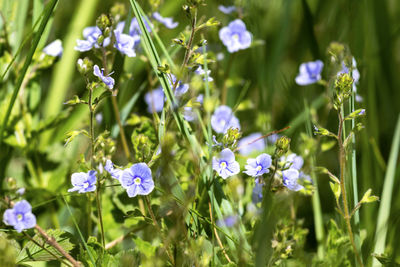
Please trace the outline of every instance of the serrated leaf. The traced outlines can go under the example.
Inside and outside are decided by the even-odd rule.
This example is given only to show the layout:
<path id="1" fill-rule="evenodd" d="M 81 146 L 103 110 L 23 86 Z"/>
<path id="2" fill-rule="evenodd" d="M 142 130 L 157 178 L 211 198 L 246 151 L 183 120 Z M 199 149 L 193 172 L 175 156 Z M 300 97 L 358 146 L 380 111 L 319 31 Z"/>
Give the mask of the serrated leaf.
<path id="1" fill-rule="evenodd" d="M 365 109 L 358 109 L 356 110 L 348 115 L 348 116 L 345 117 L 345 120 L 350 120 L 358 117 L 365 116 L 366 114 Z"/>
<path id="2" fill-rule="evenodd" d="M 45 242 L 45 240 L 38 234 L 32 238 L 39 244 L 43 244 L 43 248 L 37 245 L 32 241 L 29 241 L 23 248 L 18 255 L 16 260 L 17 264 L 29 261 L 47 261 L 56 260 L 57 258 L 51 254 L 56 255 L 61 258 L 62 256 L 57 250 Z M 56 230 L 51 229 L 46 231 L 49 236 L 54 238 L 59 245 L 67 252 L 71 251 L 75 246 L 70 242 L 70 238 L 73 236 L 69 233 L 58 229 Z"/>

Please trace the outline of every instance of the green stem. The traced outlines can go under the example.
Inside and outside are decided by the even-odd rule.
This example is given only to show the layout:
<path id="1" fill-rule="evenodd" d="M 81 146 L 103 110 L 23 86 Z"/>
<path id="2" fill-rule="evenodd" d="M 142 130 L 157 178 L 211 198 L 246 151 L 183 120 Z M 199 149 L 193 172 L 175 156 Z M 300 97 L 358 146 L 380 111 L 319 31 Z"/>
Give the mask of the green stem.
<path id="1" fill-rule="evenodd" d="M 95 168 L 94 155 L 95 151 L 94 142 L 94 112 L 94 108 L 92 104 L 93 93 L 93 89 L 91 86 L 89 89 L 89 98 L 88 103 L 90 114 L 90 135 L 91 151 L 90 156 L 91 166 L 93 170 Z M 102 214 L 100 197 L 101 187 L 100 177 L 98 177 L 96 185 L 96 200 L 98 215 L 98 219 L 100 224 L 101 236 L 101 241 L 104 249 L 105 243 L 104 232 Z"/>
<path id="2" fill-rule="evenodd" d="M 339 152 L 340 174 L 340 185 L 342 193 L 343 209 L 344 213 L 344 217 L 350 241 L 354 251 L 357 260 L 360 266 L 364 266 L 361 258 L 356 246 L 352 229 L 351 222 L 351 217 L 349 211 L 348 203 L 347 198 L 345 182 L 346 160 L 346 155 L 345 148 L 343 144 L 343 129 L 344 121 L 342 115 L 341 110 L 338 111 L 339 123 L 338 136 Z"/>
<path id="3" fill-rule="evenodd" d="M 191 54 L 191 50 L 196 30 L 197 16 L 197 8 L 193 17 L 191 20 L 191 32 L 189 40 L 185 54 L 184 60 L 182 64 L 181 69 L 188 65 L 187 64 L 189 60 Z"/>

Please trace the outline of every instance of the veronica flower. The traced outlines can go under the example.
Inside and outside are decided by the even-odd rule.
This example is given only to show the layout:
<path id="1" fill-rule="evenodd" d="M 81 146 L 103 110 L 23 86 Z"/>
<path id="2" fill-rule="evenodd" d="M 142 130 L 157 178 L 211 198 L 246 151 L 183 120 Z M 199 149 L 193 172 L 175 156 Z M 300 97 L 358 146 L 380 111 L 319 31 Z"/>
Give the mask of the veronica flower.
<path id="1" fill-rule="evenodd" d="M 82 172 L 77 173 L 73 173 L 71 177 L 71 182 L 73 186 L 73 188 L 69 189 L 68 192 L 71 192 L 78 191 L 78 193 L 83 193 L 92 192 L 96 190 L 96 180 L 97 182 L 96 176 L 97 172 L 93 170 L 90 170 L 90 171 L 86 173 Z"/>
<path id="2" fill-rule="evenodd" d="M 238 146 L 240 154 L 244 155 L 248 155 L 252 153 L 254 151 L 263 151 L 265 148 L 265 142 L 263 138 L 260 139 L 259 138 L 263 136 L 262 135 L 261 133 L 254 133 L 240 139 L 238 143 Z M 253 141 L 257 139 L 259 139 L 258 141 L 253 142 Z"/>
<path id="3" fill-rule="evenodd" d="M 21 196 L 25 193 L 26 189 L 23 187 L 21 188 L 20 188 L 15 192 Z"/>
<path id="4" fill-rule="evenodd" d="M 123 54 L 127 55 L 129 57 L 135 57 L 136 55 L 135 51 L 134 49 L 136 44 L 140 41 L 140 37 L 137 35 L 131 36 L 123 33 L 117 30 L 114 30 L 114 32 L 116 39 L 115 47 Z"/>
<path id="5" fill-rule="evenodd" d="M 123 171 L 120 176 L 120 180 L 122 187 L 126 189 L 129 197 L 134 197 L 137 195 L 147 195 L 153 191 L 154 187 L 154 183 L 152 179 L 152 174 L 150 168 L 144 163 L 138 163 L 133 165 L 129 168 Z"/>
<path id="6" fill-rule="evenodd" d="M 36 219 L 35 215 L 30 211 L 32 211 L 32 207 L 31 206 L 26 200 L 23 200 L 16 203 L 15 204 L 12 209 L 7 209 L 5 212 L 3 216 L 3 221 L 5 224 L 13 226 L 15 230 L 20 233 L 21 232 L 26 229 L 29 229 L 35 227 L 36 223 Z"/>
<path id="7" fill-rule="evenodd" d="M 104 69 L 101 69 L 101 72 L 97 65 L 94 65 L 93 72 L 94 75 L 100 78 L 105 85 L 110 89 L 113 89 L 114 85 L 115 82 L 113 78 L 109 76 L 110 74 L 107 76 L 105 76 L 103 75 Z"/>
<path id="8" fill-rule="evenodd" d="M 231 215 L 224 218 L 225 219 L 220 219 L 216 221 L 216 224 L 220 227 L 233 227 L 236 223 L 238 220 L 238 216 L 236 215 Z"/>
<path id="9" fill-rule="evenodd" d="M 294 153 L 291 154 L 287 156 L 288 157 L 282 156 L 280 159 L 280 160 L 284 165 L 285 163 L 284 168 L 291 168 L 295 169 L 300 170 L 304 163 L 304 161 L 302 157 Z"/>
<path id="10" fill-rule="evenodd" d="M 177 81 L 177 79 L 175 75 L 171 74 L 172 82 L 172 84 L 170 80 L 170 85 L 173 90 L 175 83 L 176 85 L 176 87 L 174 93 L 175 97 L 179 98 L 180 97 L 185 94 L 188 90 L 190 85 L 182 83 L 181 81 Z"/>
<path id="11" fill-rule="evenodd" d="M 242 20 L 237 19 L 229 23 L 228 27 L 223 27 L 219 32 L 219 36 L 224 45 L 225 45 L 230 53 L 236 52 L 242 49 L 245 49 L 251 46 L 252 37 L 250 33 L 246 29 L 246 27 Z"/>
<path id="12" fill-rule="evenodd" d="M 76 40 L 77 44 L 77 46 L 75 46 L 75 50 L 77 50 L 81 52 L 89 51 L 90 50 L 94 47 L 98 48 L 99 47 L 97 43 L 98 38 L 99 38 L 102 33 L 102 31 L 96 26 L 92 26 L 90 27 L 86 27 L 83 31 L 83 36 L 86 40 Z M 103 44 L 104 47 L 108 46 L 110 42 L 110 38 L 108 37 L 104 39 Z"/>
<path id="13" fill-rule="evenodd" d="M 111 160 L 107 160 L 106 163 L 105 167 L 104 168 L 111 176 L 112 177 L 118 180 L 119 180 L 120 176 L 122 172 L 123 171 L 119 169 L 115 169 L 114 166 L 114 165 Z"/>
<path id="14" fill-rule="evenodd" d="M 213 168 L 218 174 L 220 176 L 224 179 L 237 174 L 240 172 L 240 168 L 239 163 L 235 161 L 235 156 L 233 152 L 228 148 L 226 148 L 220 152 L 219 158 L 213 156 L 213 160 L 212 164 Z"/>
<path id="15" fill-rule="evenodd" d="M 255 205 L 256 204 L 262 201 L 263 195 L 262 193 L 263 189 L 263 184 L 261 184 L 256 178 L 255 183 L 255 185 L 252 192 L 252 201 Z"/>
<path id="16" fill-rule="evenodd" d="M 164 93 L 162 87 L 160 87 L 156 89 L 149 92 L 145 94 L 145 102 L 146 102 L 148 106 L 147 110 L 149 113 L 160 112 L 162 111 L 164 104 Z"/>
<path id="17" fill-rule="evenodd" d="M 229 128 L 238 128 L 240 131 L 240 124 L 238 119 L 234 116 L 230 107 L 223 105 L 217 108 L 214 112 L 211 118 L 211 125 L 215 132 L 220 133 L 226 133 Z"/>
<path id="18" fill-rule="evenodd" d="M 195 73 L 199 75 L 204 76 L 203 79 L 205 82 L 206 78 L 206 73 L 204 69 L 200 66 L 195 70 Z M 209 82 L 213 81 L 213 78 L 210 76 L 211 70 L 208 70 L 207 73 L 208 80 Z"/>
<path id="19" fill-rule="evenodd" d="M 55 57 L 60 56 L 62 55 L 63 49 L 61 40 L 58 39 L 49 44 L 45 47 L 44 46 L 43 52 L 48 55 Z"/>
<path id="20" fill-rule="evenodd" d="M 236 11 L 236 7 L 234 6 L 227 6 L 219 5 L 218 8 L 221 12 L 225 14 L 229 14 L 235 11 Z"/>
<path id="21" fill-rule="evenodd" d="M 290 190 L 294 191 L 298 191 L 304 188 L 302 185 L 298 184 L 298 182 L 300 175 L 298 170 L 293 168 L 286 170 L 282 171 L 283 181 L 283 185 L 289 189 Z"/>
<path id="22" fill-rule="evenodd" d="M 142 34 L 140 28 L 139 24 L 136 17 L 132 19 L 131 22 L 129 30 L 129 35 L 133 36 L 134 35 L 140 35 Z M 151 32 L 151 28 L 147 21 L 143 18 L 144 23 L 146 28 L 148 32 Z"/>
<path id="23" fill-rule="evenodd" d="M 280 137 L 280 135 L 278 134 L 273 134 L 267 137 L 267 139 L 268 143 L 273 144 L 277 143 L 276 142 Z"/>
<path id="24" fill-rule="evenodd" d="M 170 29 L 176 28 L 177 27 L 179 23 L 178 22 L 174 22 L 172 18 L 166 17 L 162 17 L 159 12 L 154 12 L 152 16 L 153 16 L 154 19 L 161 23 L 165 26 Z"/>
<path id="25" fill-rule="evenodd" d="M 248 159 L 247 161 L 247 165 L 245 166 L 246 170 L 246 171 L 243 172 L 250 176 L 257 177 L 269 172 L 269 168 L 271 165 L 272 161 L 271 156 L 265 153 L 264 153 L 254 158 L 256 159 Z"/>
<path id="26" fill-rule="evenodd" d="M 321 73 L 324 65 L 322 61 L 318 60 L 311 62 L 302 63 L 299 68 L 299 73 L 295 80 L 298 85 L 302 85 L 302 86 L 311 84 L 315 83 L 320 80 L 321 80 Z"/>

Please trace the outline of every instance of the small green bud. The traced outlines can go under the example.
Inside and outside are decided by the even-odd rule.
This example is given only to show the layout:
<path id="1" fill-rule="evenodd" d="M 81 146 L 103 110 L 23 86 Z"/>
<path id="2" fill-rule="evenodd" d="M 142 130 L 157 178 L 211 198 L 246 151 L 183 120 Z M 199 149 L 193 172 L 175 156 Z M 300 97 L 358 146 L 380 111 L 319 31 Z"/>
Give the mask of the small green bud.
<path id="1" fill-rule="evenodd" d="M 229 128 L 226 133 L 223 137 L 222 142 L 224 146 L 224 147 L 228 147 L 232 149 L 236 148 L 237 144 L 237 142 L 241 136 L 239 129 L 235 128 Z"/>
<path id="2" fill-rule="evenodd" d="M 339 104 L 343 103 L 343 101 L 349 97 L 352 91 L 353 82 L 354 82 L 353 78 L 347 73 L 343 73 L 339 75 L 335 81 L 335 89 L 337 97 L 338 103 Z"/>
<path id="3" fill-rule="evenodd" d="M 105 30 L 103 32 L 104 37 L 105 36 L 109 36 L 110 34 L 110 30 L 111 32 L 110 27 L 109 27 L 105 28 Z"/>
<path id="4" fill-rule="evenodd" d="M 100 35 L 97 40 L 97 44 L 100 46 L 102 46 L 105 38 L 104 39 L 104 35 Z"/>
<path id="5" fill-rule="evenodd" d="M 160 72 L 165 73 L 170 73 L 170 68 L 168 64 L 165 64 L 157 67 Z"/>
<path id="6" fill-rule="evenodd" d="M 290 148 L 290 145 L 291 139 L 285 136 L 281 136 L 277 141 L 276 144 L 275 154 L 276 153 L 278 157 L 282 156 L 288 152 Z"/>
<path id="7" fill-rule="evenodd" d="M 107 15 L 103 14 L 101 15 L 97 18 L 96 23 L 97 27 L 99 27 L 101 31 L 103 31 L 108 27 L 112 26 L 111 20 L 110 19 Z"/>
<path id="8" fill-rule="evenodd" d="M 9 189 L 15 189 L 17 184 L 15 179 L 11 177 L 7 178 L 7 185 Z"/>
<path id="9" fill-rule="evenodd" d="M 77 63 L 78 71 L 83 75 L 85 75 L 92 71 L 93 67 L 93 62 L 91 60 L 86 57 L 83 59 L 78 59 Z"/>
<path id="10" fill-rule="evenodd" d="M 343 44 L 336 42 L 332 42 L 329 46 L 327 50 L 328 50 L 328 52 L 332 57 L 332 61 L 336 62 L 337 61 L 341 62 L 339 61 L 344 57 L 345 51 L 345 47 Z"/>

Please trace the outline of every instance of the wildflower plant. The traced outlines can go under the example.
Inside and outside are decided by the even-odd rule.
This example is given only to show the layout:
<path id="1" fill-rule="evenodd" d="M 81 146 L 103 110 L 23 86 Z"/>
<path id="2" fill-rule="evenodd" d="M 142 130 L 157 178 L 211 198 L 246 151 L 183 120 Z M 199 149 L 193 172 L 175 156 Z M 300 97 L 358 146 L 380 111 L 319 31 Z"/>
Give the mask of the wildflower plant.
<path id="1" fill-rule="evenodd" d="M 168 1 L 150 0 L 142 6 L 135 0 L 115 4 L 94 20 L 86 9 L 98 10 L 92 1 L 85 2 L 73 18 L 74 31 L 78 25 L 83 32 L 73 44 L 57 31 L 44 31 L 58 0 L 49 0 L 42 15 L 40 1 L 34 1 L 32 14 L 32 31 L 25 37 L 10 30 L 15 28 L 8 11 L 3 13 L 0 34 L 0 67 L 0 85 L 0 102 L 8 107 L 0 110 L 0 176 L 5 177 L 0 184 L 0 209 L 3 214 L 3 227 L 0 240 L 0 253 L 10 255 L 1 266 L 27 265 L 43 261 L 64 266 L 304 266 L 367 265 L 365 240 L 360 233 L 359 208 L 378 199 L 369 188 L 358 200 L 355 154 L 357 133 L 365 128 L 363 119 L 374 113 L 357 102 L 357 93 L 361 93 L 363 62 L 351 54 L 346 46 L 333 42 L 328 49 L 328 59 L 314 50 L 303 55 L 318 55 L 319 60 L 307 59 L 303 62 L 290 62 L 290 57 L 272 56 L 264 67 L 260 51 L 275 52 L 291 40 L 283 31 L 276 44 L 261 34 L 263 28 L 253 13 L 256 7 L 262 14 L 264 6 L 237 1 L 229 7 L 203 0 L 184 0 L 179 9 Z M 61 105 L 51 108 L 54 91 L 43 90 L 54 71 L 55 82 L 66 80 L 66 89 L 60 90 Z M 319 195 L 327 186 L 317 186 L 327 174 L 333 197 L 320 202 Z M 328 156 L 330 169 L 316 166 L 325 162 L 319 156 L 324 153 L 337 153 L 338 157 Z M 321 203 L 328 211 L 334 204 L 339 215 L 329 221 L 330 213 L 322 214 Z M 304 110 L 291 119 L 286 115 L 302 106 L 297 97 L 304 96 Z M 72 62 L 79 78 L 73 80 L 66 63 Z M 32 47 L 25 53 L 23 44 L 33 35 Z M 282 5 L 265 4 L 273 11 L 280 11 Z M 317 93 L 321 95 L 309 105 L 307 99 Z M 302 3 L 307 16 L 307 0 Z M 24 28 L 22 18 L 17 27 Z M 42 106 L 41 99 L 51 101 Z M 18 57 L 27 59 L 21 65 Z M 286 92 L 294 95 L 285 98 Z M 65 76 L 59 74 L 65 68 Z"/>

